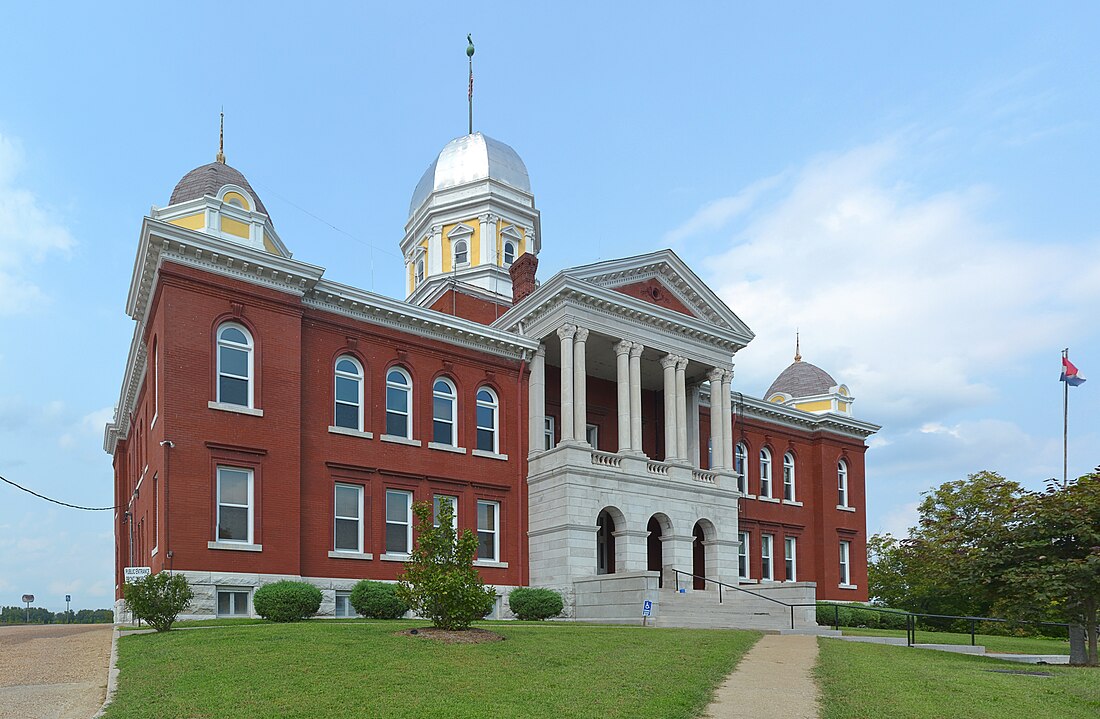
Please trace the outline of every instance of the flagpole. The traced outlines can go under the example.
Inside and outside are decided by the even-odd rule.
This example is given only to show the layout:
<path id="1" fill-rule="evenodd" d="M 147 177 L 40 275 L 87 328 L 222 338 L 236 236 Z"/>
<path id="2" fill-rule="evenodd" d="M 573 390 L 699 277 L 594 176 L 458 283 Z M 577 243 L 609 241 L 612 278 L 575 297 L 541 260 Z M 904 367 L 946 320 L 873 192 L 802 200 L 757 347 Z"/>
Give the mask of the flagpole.
<path id="1" fill-rule="evenodd" d="M 472 112 L 473 78 L 472 61 L 475 49 L 472 40 L 472 36 L 468 33 L 468 46 L 466 51 L 469 61 L 469 79 L 468 94 L 469 116 L 469 130 L 468 134 L 473 135 Z"/>
<path id="2" fill-rule="evenodd" d="M 1069 384 L 1068 380 L 1062 382 L 1063 386 L 1063 490 L 1068 486 L 1068 390 Z M 1062 353 L 1063 360 L 1068 360 L 1068 348 L 1065 348 Z"/>

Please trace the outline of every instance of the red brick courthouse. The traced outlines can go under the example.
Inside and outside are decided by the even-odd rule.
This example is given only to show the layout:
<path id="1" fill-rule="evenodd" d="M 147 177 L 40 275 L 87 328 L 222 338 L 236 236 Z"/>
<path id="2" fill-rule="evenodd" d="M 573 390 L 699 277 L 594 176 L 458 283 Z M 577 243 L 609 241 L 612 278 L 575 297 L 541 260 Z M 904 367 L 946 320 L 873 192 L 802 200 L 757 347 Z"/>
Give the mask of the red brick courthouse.
<path id="1" fill-rule="evenodd" d="M 415 541 L 411 504 L 418 500 L 453 503 L 459 528 L 477 533 L 479 570 L 503 599 L 514 586 L 549 586 L 564 592 L 571 616 L 594 621 L 628 621 L 640 616 L 641 597 L 658 602 L 657 622 L 676 623 L 677 606 L 713 607 L 715 625 L 746 624 L 763 600 L 728 590 L 720 608 L 716 581 L 785 599 L 867 600 L 864 440 L 879 427 L 852 417 L 849 388 L 797 356 L 760 399 L 743 395 L 733 381 L 733 359 L 754 337 L 749 328 L 670 250 L 575 267 L 535 280 L 543 237 L 526 167 L 512 148 L 477 132 L 449 142 L 414 190 L 402 243 L 408 297 L 398 300 L 324 279 L 324 269 L 293 257 L 249 182 L 223 158 L 187 173 L 166 204 L 144 218 L 126 309 L 135 326 L 115 418 L 105 429 L 105 449 L 115 460 L 116 590 L 127 565 L 184 573 L 197 591 L 191 615 L 250 615 L 254 588 L 282 578 L 304 579 L 323 589 L 322 615 L 346 616 L 350 589 L 359 578 L 394 580 Z"/>

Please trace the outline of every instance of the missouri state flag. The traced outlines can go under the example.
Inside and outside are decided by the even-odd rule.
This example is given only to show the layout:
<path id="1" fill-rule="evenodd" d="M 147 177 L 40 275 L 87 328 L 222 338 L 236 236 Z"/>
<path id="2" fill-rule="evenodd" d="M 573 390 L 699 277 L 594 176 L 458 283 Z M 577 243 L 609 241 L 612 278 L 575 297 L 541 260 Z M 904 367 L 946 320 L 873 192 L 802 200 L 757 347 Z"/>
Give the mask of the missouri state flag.
<path id="1" fill-rule="evenodd" d="M 1059 380 L 1065 382 L 1071 386 L 1078 386 L 1087 380 L 1081 376 L 1077 367 L 1070 362 L 1067 357 L 1062 356 L 1062 372 Z"/>

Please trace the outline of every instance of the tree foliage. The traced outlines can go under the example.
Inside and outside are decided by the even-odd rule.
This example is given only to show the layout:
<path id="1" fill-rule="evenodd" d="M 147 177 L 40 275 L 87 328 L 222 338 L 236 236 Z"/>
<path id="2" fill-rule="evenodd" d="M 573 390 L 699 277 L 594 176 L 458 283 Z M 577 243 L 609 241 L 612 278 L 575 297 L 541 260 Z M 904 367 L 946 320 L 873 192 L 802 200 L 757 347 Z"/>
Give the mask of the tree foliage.
<path id="1" fill-rule="evenodd" d="M 193 591 L 184 576 L 179 574 L 174 575 L 164 571 L 150 575 L 136 582 L 125 584 L 123 590 L 125 601 L 133 616 L 146 622 L 158 632 L 168 631 L 176 619 L 193 597 Z"/>
<path id="2" fill-rule="evenodd" d="M 398 597 L 423 617 L 430 619 L 434 626 L 445 629 L 467 629 L 472 621 L 483 617 L 492 610 L 495 599 L 495 588 L 484 584 L 473 564 L 478 544 L 477 537 L 468 529 L 457 535 L 453 525 L 453 508 L 449 502 L 439 502 L 438 526 L 433 523 L 433 503 L 418 502 L 413 505 L 413 512 L 417 520 L 417 539 L 410 560 L 405 564 L 406 569 L 399 579 Z"/>

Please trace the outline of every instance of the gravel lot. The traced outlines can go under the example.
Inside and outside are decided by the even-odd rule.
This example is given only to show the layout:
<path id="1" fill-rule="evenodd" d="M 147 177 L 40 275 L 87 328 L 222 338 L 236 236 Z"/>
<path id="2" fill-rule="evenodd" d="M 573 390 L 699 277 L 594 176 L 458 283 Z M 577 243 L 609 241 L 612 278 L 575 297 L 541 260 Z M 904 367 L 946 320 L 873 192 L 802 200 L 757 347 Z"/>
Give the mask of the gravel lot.
<path id="1" fill-rule="evenodd" d="M 97 712 L 105 698 L 113 625 L 34 625 L 0 627 L 0 719 L 89 719 Z"/>

